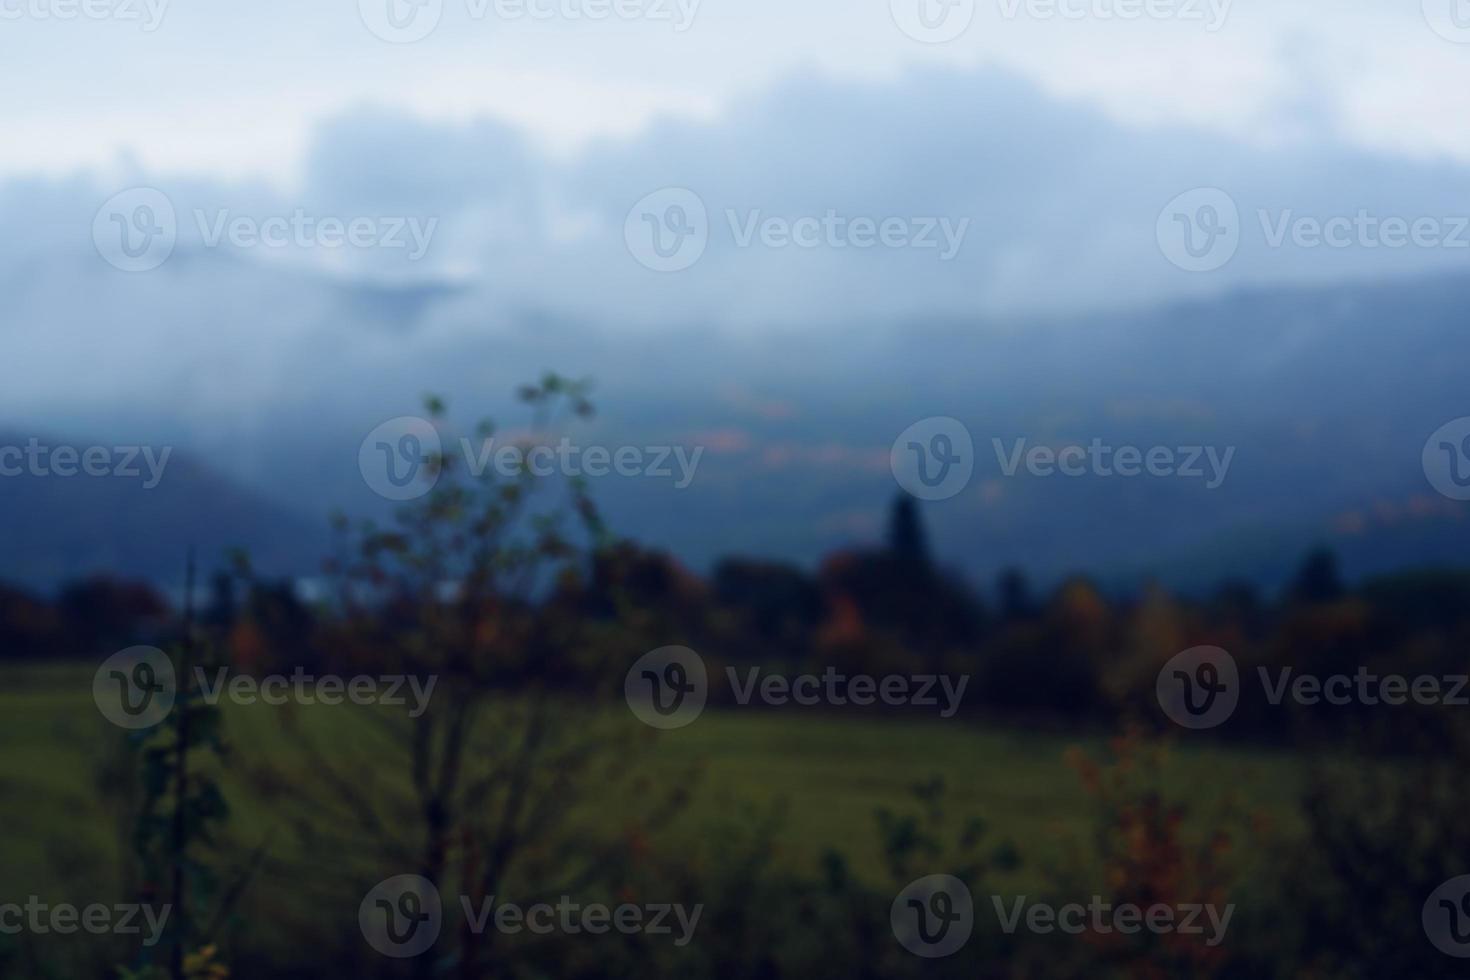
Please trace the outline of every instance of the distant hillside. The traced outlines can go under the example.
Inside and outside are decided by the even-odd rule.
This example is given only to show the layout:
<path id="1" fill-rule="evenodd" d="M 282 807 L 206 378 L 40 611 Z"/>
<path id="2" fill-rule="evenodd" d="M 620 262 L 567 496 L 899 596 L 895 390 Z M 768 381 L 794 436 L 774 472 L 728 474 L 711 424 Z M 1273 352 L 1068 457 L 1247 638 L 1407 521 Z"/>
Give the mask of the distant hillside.
<path id="1" fill-rule="evenodd" d="M 188 456 L 173 451 L 160 468 L 161 451 L 154 450 L 154 470 L 162 476 L 151 489 L 149 461 L 139 453 L 128 468 L 138 470 L 138 476 L 56 475 L 48 463 L 45 475 L 22 463 L 23 475 L 0 477 L 0 579 L 45 589 L 90 573 L 108 572 L 170 585 L 180 581 L 188 549 L 194 549 L 203 568 L 215 567 L 232 547 L 247 546 L 253 561 L 264 570 L 280 573 L 301 573 L 313 569 L 324 552 L 324 529 L 239 487 Z M 82 450 L 97 443 L 80 440 L 45 439 L 39 444 L 47 447 L 70 446 Z M 0 433 L 0 447 L 26 447 L 31 437 Z M 127 452 L 113 454 L 114 470 L 127 465 Z M 12 454 L 3 461 L 12 472 L 18 462 Z"/>
<path id="2" fill-rule="evenodd" d="M 835 549 L 875 539 L 896 486 L 887 461 L 894 439 L 911 424 L 934 415 L 961 419 L 976 445 L 974 476 L 961 494 L 922 506 L 938 558 L 983 582 L 1013 565 L 1044 581 L 1081 570 L 1124 585 L 1150 577 L 1198 588 L 1230 575 L 1277 583 L 1313 543 L 1333 544 L 1350 576 L 1453 560 L 1470 552 L 1470 506 L 1437 495 L 1421 470 L 1423 442 L 1446 421 L 1470 414 L 1464 367 L 1470 363 L 1470 279 L 1459 277 L 1265 288 L 1126 313 L 1027 321 L 932 320 L 821 325 L 737 335 L 699 327 L 644 335 L 531 314 L 485 324 L 472 298 L 426 289 L 391 305 L 391 324 L 367 314 L 384 306 L 376 290 L 302 280 L 288 297 L 271 293 L 280 282 L 242 263 L 212 263 L 208 286 L 224 311 L 205 333 L 184 322 L 198 299 L 167 280 L 133 279 L 109 292 L 63 294 L 57 281 L 25 301 L 36 310 L 67 307 L 76 325 L 106 322 L 94 305 L 158 313 L 150 324 L 118 323 L 108 336 L 74 338 L 79 349 L 122 342 L 133 362 L 107 376 L 110 387 L 26 410 L 24 417 L 99 440 L 152 438 L 189 448 L 159 490 L 143 492 L 130 482 L 0 480 L 4 544 L 0 575 L 47 582 L 81 568 L 108 567 L 171 575 L 188 540 L 208 549 L 241 542 L 282 568 L 313 569 L 327 511 L 383 512 L 357 468 L 360 441 L 383 420 L 419 411 L 425 391 L 447 395 L 453 419 L 472 422 L 487 413 L 512 430 L 527 418 L 510 393 L 546 369 L 595 378 L 598 420 L 573 432 L 581 445 L 704 447 L 695 478 L 683 489 L 667 478 L 606 476 L 591 482 L 614 530 L 705 569 L 726 554 L 756 555 L 813 564 Z M 1234 449 L 1227 477 L 1213 490 L 1198 478 L 1006 475 L 993 447 L 1085 445 L 1094 438 L 1115 446 Z M 241 314 L 263 295 L 276 304 L 252 320 Z"/>

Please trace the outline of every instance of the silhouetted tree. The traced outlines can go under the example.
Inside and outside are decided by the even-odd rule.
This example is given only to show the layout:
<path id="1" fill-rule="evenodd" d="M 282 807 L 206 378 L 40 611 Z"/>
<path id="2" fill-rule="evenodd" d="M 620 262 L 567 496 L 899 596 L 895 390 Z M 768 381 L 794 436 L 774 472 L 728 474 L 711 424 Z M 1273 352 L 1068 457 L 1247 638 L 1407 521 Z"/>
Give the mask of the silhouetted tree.
<path id="1" fill-rule="evenodd" d="M 888 549 L 891 555 L 901 563 L 911 567 L 914 571 L 927 573 L 930 566 L 930 556 L 927 541 L 914 499 L 906 494 L 900 494 L 895 500 L 890 510 L 888 529 Z"/>
<path id="2" fill-rule="evenodd" d="M 340 815 L 333 844 L 379 861 L 381 871 L 414 871 L 438 889 L 452 888 L 474 907 L 508 891 L 556 896 L 581 888 L 617 885 L 633 853 L 625 840 L 592 840 L 573 822 L 599 791 L 626 793 L 633 749 L 647 730 L 614 713 L 591 711 L 553 689 L 570 678 L 594 675 L 604 691 L 616 688 L 634 652 L 596 642 L 607 624 L 562 612 L 578 593 L 572 582 L 613 544 L 582 480 L 552 481 L 524 465 L 514 474 L 474 473 L 457 457 L 440 451 L 427 459 L 434 486 L 397 510 L 391 524 L 337 522 L 339 549 L 328 565 L 334 593 L 321 628 L 324 642 L 359 669 L 378 669 L 436 684 L 418 711 L 368 711 L 363 716 L 381 736 L 347 744 L 324 740 L 284 717 L 311 777 L 279 795 L 314 810 Z M 585 384 L 550 375 L 519 393 L 532 410 L 532 426 L 517 442 L 524 460 L 533 446 L 554 443 L 562 413 L 590 416 Z M 461 978 L 510 975 L 494 930 L 476 931 L 463 921 L 457 939 L 439 940 Z M 629 563 L 604 566 L 619 582 L 625 573 L 645 596 L 669 596 L 679 577 L 658 555 L 628 553 Z M 681 803 L 685 787 L 676 779 L 672 786 L 637 797 L 644 823 L 630 822 L 623 834 L 653 833 Z M 415 977 L 447 975 L 436 958 L 425 955 L 411 964 Z M 360 886 L 364 879 L 350 861 L 338 861 L 331 871 Z M 426 407 L 433 425 L 448 426 L 443 402 L 430 398 Z M 285 772 L 257 771 L 256 785 L 280 787 Z M 560 583 L 572 600 L 544 602 L 546 586 Z M 302 845 L 321 846 L 314 827 L 301 819 Z M 284 604 L 287 594 L 280 588 L 259 595 Z M 496 429 L 487 419 L 475 431 L 486 440 Z M 626 603 L 614 595 L 611 606 L 620 612 Z"/>
<path id="3" fill-rule="evenodd" d="M 998 580 L 998 588 L 1001 618 L 1008 622 L 1030 618 L 1035 615 L 1037 606 L 1027 579 L 1021 569 L 1009 568 L 1002 571 Z"/>
<path id="4" fill-rule="evenodd" d="M 760 639 L 758 644 L 740 644 L 756 656 L 768 656 L 772 653 L 788 657 L 800 657 L 809 652 L 814 632 L 822 618 L 823 604 L 820 590 L 814 580 L 799 568 L 782 563 L 740 559 L 727 559 L 717 564 L 713 578 L 714 592 L 719 603 L 737 614 L 741 631 Z"/>
<path id="5" fill-rule="evenodd" d="M 1343 592 L 1336 556 L 1329 548 L 1320 547 L 1311 551 L 1304 560 L 1298 571 L 1290 590 L 1291 597 L 1300 602 L 1312 603 L 1329 602 L 1340 598 Z"/>
<path id="6" fill-rule="evenodd" d="M 236 577 L 225 570 L 211 576 L 211 590 L 210 599 L 201 616 L 201 622 L 210 629 L 227 630 L 234 624 L 237 614 L 237 606 L 235 594 Z"/>
<path id="7" fill-rule="evenodd" d="M 155 638 L 164 627 L 169 616 L 169 609 L 164 599 L 149 585 L 98 576 L 65 587 L 58 598 L 58 611 L 68 626 L 79 652 L 90 654 L 116 649 Z"/>
<path id="8" fill-rule="evenodd" d="M 1247 636 L 1255 636 L 1264 631 L 1267 611 L 1258 589 L 1251 582 L 1243 580 L 1230 580 L 1221 584 L 1212 595 L 1209 604 L 1210 620 L 1225 627 L 1232 627 Z"/>
<path id="9" fill-rule="evenodd" d="M 38 597 L 17 589 L 0 586 L 0 658 L 13 659 L 38 657 L 59 652 L 62 645 L 61 626 L 54 608 Z"/>

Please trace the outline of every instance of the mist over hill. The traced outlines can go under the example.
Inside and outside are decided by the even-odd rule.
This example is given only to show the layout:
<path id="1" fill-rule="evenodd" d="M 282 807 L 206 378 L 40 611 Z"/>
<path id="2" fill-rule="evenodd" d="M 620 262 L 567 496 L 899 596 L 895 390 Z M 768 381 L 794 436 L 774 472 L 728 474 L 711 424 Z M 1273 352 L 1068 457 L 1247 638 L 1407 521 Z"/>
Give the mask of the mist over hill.
<path id="1" fill-rule="evenodd" d="M 263 386 L 248 412 L 210 404 L 209 368 L 182 391 L 157 390 L 159 405 L 77 406 L 63 435 L 74 444 L 122 442 L 174 447 L 179 455 L 156 490 L 113 480 L 0 479 L 10 531 L 0 576 L 44 582 L 110 563 L 126 574 L 171 578 L 187 545 L 248 544 L 268 571 L 309 574 L 330 509 L 384 515 L 391 506 L 371 491 L 358 465 L 363 440 L 385 419 L 419 413 L 425 392 L 443 393 L 459 422 L 490 414 L 512 432 L 525 419 L 511 392 L 546 369 L 595 378 L 600 417 L 566 431 L 578 448 L 682 449 L 695 464 L 684 481 L 670 457 L 666 475 L 602 476 L 591 482 L 617 531 L 668 550 L 698 568 L 733 552 L 811 563 L 835 548 L 876 538 L 896 483 L 888 461 L 893 442 L 909 425 L 934 416 L 961 420 L 974 441 L 974 473 L 961 493 L 923 506 L 939 558 L 980 580 L 1015 565 L 1043 579 L 1081 570 L 1126 587 L 1151 576 L 1196 589 L 1233 575 L 1279 583 L 1307 547 L 1325 541 L 1341 551 L 1349 575 L 1457 559 L 1467 539 L 1464 505 L 1437 494 L 1425 479 L 1420 453 L 1431 432 L 1467 412 L 1461 368 L 1470 356 L 1462 325 L 1470 281 L 1459 277 L 1336 286 L 1243 290 L 1216 299 L 1080 318 L 929 320 L 738 336 L 715 330 L 668 333 L 628 358 L 628 341 L 607 330 L 541 315 L 506 320 L 480 335 L 426 325 L 440 311 L 471 317 L 454 291 L 406 298 L 399 325 L 372 324 L 352 314 L 369 300 L 349 285 L 303 278 L 276 282 L 283 309 L 308 309 L 361 339 L 351 351 L 322 341 L 312 357 L 280 358 L 269 380 L 249 351 L 215 368 Z M 1037 475 L 1016 454 L 1097 443 L 1103 451 L 1166 449 L 1197 476 Z M 226 272 L 211 282 L 216 299 L 247 288 Z"/>
<path id="2" fill-rule="evenodd" d="M 811 563 L 831 549 L 875 536 L 895 484 L 888 460 L 895 438 L 920 420 L 947 416 L 962 421 L 975 447 L 974 473 L 962 493 L 924 506 L 941 558 L 979 578 L 1016 565 L 1044 578 L 1082 569 L 1127 584 L 1151 575 L 1198 587 L 1229 573 L 1275 582 L 1311 542 L 1333 542 L 1351 573 L 1461 555 L 1464 509 L 1427 485 L 1419 458 L 1430 432 L 1465 414 L 1463 314 L 1470 291 L 1456 232 L 1466 168 L 1452 162 L 1364 148 L 1300 105 L 1300 131 L 1262 143 L 1173 123 L 1128 123 L 1000 69 L 929 68 L 874 82 L 800 74 L 738 99 L 718 118 L 671 117 L 573 154 L 552 154 L 509 123 L 483 118 L 448 123 L 366 105 L 318 124 L 296 180 L 164 175 L 138 168 L 0 181 L 0 220 L 24 232 L 0 243 L 0 349 L 17 369 L 0 389 L 0 425 L 17 436 L 174 447 L 183 465 L 144 500 L 169 516 L 143 537 L 127 488 L 0 480 L 15 533 L 0 560 L 0 574 L 42 582 L 106 563 L 149 578 L 171 573 L 188 538 L 249 543 L 288 575 L 305 571 L 303 528 L 322 528 L 330 509 L 384 513 L 357 466 L 363 439 L 384 420 L 417 412 L 427 392 L 449 397 L 455 418 L 522 422 L 511 392 L 545 370 L 595 378 L 601 417 L 575 435 L 585 446 L 701 449 L 692 479 L 606 477 L 594 484 L 617 529 L 701 565 L 736 551 Z M 177 236 L 158 268 L 128 272 L 106 262 L 92 233 L 110 195 L 131 184 L 157 188 L 173 215 Z M 707 214 L 707 240 L 688 269 L 656 272 L 629 237 L 640 198 L 689 192 Z M 1170 200 L 1201 187 L 1226 193 L 1237 243 L 1218 269 L 1190 273 L 1164 240 Z M 1218 477 L 1146 477 L 1030 475 L 1026 454 L 1098 446 L 1098 453 L 1167 451 L 1183 470 L 1212 461 Z M 807 220 L 835 235 L 862 219 L 948 229 L 954 248 L 797 246 L 762 223 Z M 321 247 L 320 224 L 360 216 L 403 230 L 404 247 Z M 1356 236 L 1383 235 L 1386 219 L 1435 221 L 1444 239 L 1397 246 L 1302 233 L 1333 221 Z M 96 524 L 45 560 L 46 526 L 72 511 L 53 496 L 79 492 Z M 228 232 L 235 220 L 287 229 L 281 247 Z"/>

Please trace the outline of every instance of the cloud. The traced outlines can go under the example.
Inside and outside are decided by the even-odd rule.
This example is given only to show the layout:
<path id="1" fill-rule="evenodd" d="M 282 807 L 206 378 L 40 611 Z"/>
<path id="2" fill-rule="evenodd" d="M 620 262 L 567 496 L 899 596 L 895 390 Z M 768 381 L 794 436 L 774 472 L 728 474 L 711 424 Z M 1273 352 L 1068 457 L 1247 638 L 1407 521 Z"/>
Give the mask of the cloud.
<path id="1" fill-rule="evenodd" d="M 1263 282 L 1412 274 L 1460 266 L 1470 240 L 1458 227 L 1470 210 L 1460 198 L 1467 168 L 1365 151 L 1312 124 L 1299 137 L 1260 147 L 1203 129 L 1117 123 L 1084 103 L 1051 98 L 1023 79 L 999 71 L 924 70 L 878 84 L 801 76 L 738 104 L 717 121 L 670 120 L 633 138 L 597 143 L 572 159 L 540 155 L 510 128 L 491 122 L 452 126 L 362 111 L 321 129 L 312 154 L 307 194 L 337 209 L 397 208 L 442 219 L 435 253 L 420 271 L 471 277 L 492 306 L 545 312 L 624 327 L 718 325 L 748 330 L 933 316 L 1015 316 L 1127 307 Z M 1179 194 L 1218 187 L 1237 211 L 1239 244 L 1228 263 L 1203 275 L 1169 261 L 1179 246 L 1161 242 L 1160 214 Z M 653 271 L 637 238 L 671 192 L 707 216 L 706 240 L 678 272 Z M 1445 241 L 1433 246 L 1381 242 L 1383 221 L 1432 221 Z M 1333 221 L 1352 224 L 1347 243 L 1313 241 L 1312 229 Z M 630 216 L 630 208 L 652 196 L 654 210 Z"/>
<path id="2" fill-rule="evenodd" d="M 71 384 L 91 401 L 149 410 L 192 392 L 196 413 L 231 416 L 312 387 L 320 359 L 354 399 L 385 383 L 416 394 L 430 368 L 471 377 L 506 367 L 465 362 L 464 351 L 490 337 L 514 338 L 516 364 L 567 364 L 601 335 L 599 373 L 660 333 L 739 335 L 769 373 L 837 375 L 870 331 L 909 330 L 936 318 L 1000 325 L 1079 311 L 1140 308 L 1172 299 L 1288 280 L 1344 281 L 1463 268 L 1466 247 L 1300 246 L 1290 232 L 1273 248 L 1270 236 L 1301 221 L 1427 219 L 1469 244 L 1464 166 L 1373 153 L 1321 136 L 1264 148 L 1201 130 L 1119 124 L 1080 102 L 1058 99 L 1005 72 L 931 69 L 880 82 L 800 76 L 735 105 L 720 120 L 667 120 L 635 137 L 599 142 L 574 157 L 548 154 L 517 129 L 494 121 L 439 123 L 399 111 L 359 107 L 316 130 L 300 186 L 162 176 L 133 165 L 112 174 L 0 182 L 0 219 L 11 232 L 0 245 L 6 268 L 5 342 L 30 368 L 10 384 L 5 403 L 46 408 Z M 256 220 L 299 213 L 313 219 L 408 218 L 435 222 L 433 238 L 418 262 L 405 249 L 209 246 L 204 233 L 220 215 Z M 178 246 L 164 266 L 150 273 L 123 273 L 103 263 L 92 241 L 93 219 L 104 200 L 134 184 L 152 184 L 170 195 L 179 220 Z M 1160 212 L 1171 199 L 1198 186 L 1225 189 L 1238 209 L 1241 241 L 1234 258 L 1214 272 L 1189 273 L 1169 262 L 1156 237 Z M 653 272 L 629 244 L 626 227 L 633 204 L 668 186 L 689 189 L 708 212 L 711 232 L 699 260 L 680 272 Z M 855 221 L 879 227 L 892 218 L 910 233 L 927 221 L 967 222 L 961 248 L 948 262 L 936 248 L 856 243 Z M 765 346 L 796 335 L 822 338 L 797 361 L 764 357 Z M 743 409 L 772 421 L 788 414 L 780 404 L 751 396 Z M 794 244 L 802 220 L 816 222 L 814 245 Z M 720 364 L 678 369 L 690 379 L 718 376 Z M 1261 357 L 1284 352 L 1295 334 L 1285 329 Z M 833 214 L 847 223 L 834 240 L 820 225 Z M 785 223 L 787 237 L 752 231 L 766 221 Z"/>

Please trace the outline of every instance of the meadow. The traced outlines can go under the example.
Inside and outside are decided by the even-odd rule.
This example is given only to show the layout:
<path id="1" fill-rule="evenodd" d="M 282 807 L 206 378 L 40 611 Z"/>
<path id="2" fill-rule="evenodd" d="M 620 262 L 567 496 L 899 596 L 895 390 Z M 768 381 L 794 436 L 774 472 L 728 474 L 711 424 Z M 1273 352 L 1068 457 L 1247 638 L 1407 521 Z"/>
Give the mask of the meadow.
<path id="1" fill-rule="evenodd" d="M 830 848 L 845 854 L 860 878 L 882 881 L 873 817 L 881 807 L 903 808 L 913 786 L 937 776 L 945 781 L 950 819 L 983 816 L 993 840 L 1013 843 L 1024 863 L 995 879 L 996 886 L 1019 893 L 1042 887 L 1042 871 L 1087 858 L 1092 832 L 1090 802 L 1068 757 L 1069 751 L 1102 752 L 1107 735 L 1020 730 L 986 722 L 712 708 L 686 729 L 646 734 L 637 765 L 647 786 L 686 782 L 690 799 L 664 832 L 670 849 L 694 848 L 710 828 L 740 812 L 783 814 L 774 842 L 779 864 L 796 874 L 813 874 Z M 9 666 L 0 689 L 0 795 L 9 818 L 0 846 L 9 891 L 66 894 L 79 886 L 102 889 L 122 864 L 126 827 L 109 834 L 118 817 L 97 790 L 109 750 L 121 735 L 100 716 L 91 698 L 91 667 L 77 665 Z M 1167 790 L 1204 814 L 1229 802 L 1272 817 L 1279 834 L 1295 833 L 1302 766 L 1290 755 L 1180 738 L 1173 743 L 1166 768 Z M 226 740 L 236 758 L 267 758 L 289 751 L 291 736 L 276 707 L 223 703 Z M 361 741 L 361 707 L 297 707 L 297 720 L 326 745 Z M 276 820 L 271 810 L 225 777 L 238 831 L 268 830 Z M 615 827 L 616 802 L 598 800 L 595 824 Z M 602 721 L 642 729 L 619 704 Z"/>

